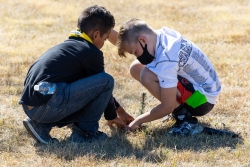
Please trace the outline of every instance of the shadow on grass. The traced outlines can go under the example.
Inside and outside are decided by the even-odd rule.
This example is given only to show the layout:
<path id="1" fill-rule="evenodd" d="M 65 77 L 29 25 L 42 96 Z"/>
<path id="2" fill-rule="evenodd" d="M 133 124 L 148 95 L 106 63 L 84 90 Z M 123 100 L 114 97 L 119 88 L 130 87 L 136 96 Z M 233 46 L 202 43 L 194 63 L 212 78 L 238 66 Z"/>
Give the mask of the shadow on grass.
<path id="1" fill-rule="evenodd" d="M 116 159 L 125 158 L 131 159 L 132 157 L 138 160 L 150 162 L 155 163 L 165 161 L 167 160 L 170 152 L 173 151 L 182 151 L 189 150 L 197 152 L 205 152 L 211 150 L 216 150 L 219 148 L 235 149 L 237 144 L 242 144 L 244 140 L 240 137 L 234 138 L 227 136 L 210 135 L 206 134 L 200 134 L 195 136 L 185 137 L 169 136 L 165 134 L 170 128 L 162 127 L 157 129 L 153 131 L 146 128 L 137 133 L 130 133 L 128 134 L 121 131 L 112 134 L 110 138 L 99 142 L 78 144 L 67 141 L 67 139 L 63 140 L 60 143 L 48 145 L 35 144 L 36 152 L 41 156 L 50 154 L 54 154 L 57 158 L 69 161 L 73 160 L 78 157 L 83 157 L 89 159 L 89 161 L 98 159 L 99 160 L 112 160 Z"/>
<path id="2" fill-rule="evenodd" d="M 235 138 L 229 137 L 231 136 L 221 135 L 216 135 L 200 134 L 193 136 L 184 137 L 176 136 L 170 136 L 166 135 L 166 129 L 158 129 L 153 132 L 151 136 L 153 136 L 148 138 L 146 142 L 150 143 L 154 141 L 156 145 L 170 149 L 181 150 L 190 150 L 200 152 L 208 150 L 216 150 L 219 148 L 224 148 L 226 147 L 231 149 L 235 149 L 237 144 L 243 144 L 243 140 L 241 137 Z"/>
<path id="3" fill-rule="evenodd" d="M 134 148 L 133 148 L 132 144 L 128 141 L 126 137 L 128 135 L 124 132 L 119 131 L 117 132 L 112 134 L 112 136 L 107 139 L 104 140 L 91 143 L 83 143 L 79 144 L 67 141 L 69 140 L 67 139 L 63 140 L 59 143 L 52 144 L 48 145 L 45 145 L 38 143 L 35 144 L 36 150 L 37 153 L 41 155 L 48 154 L 54 154 L 60 159 L 66 159 L 64 160 L 69 161 L 73 160 L 78 157 L 82 157 L 85 156 L 86 158 L 93 159 L 101 159 L 103 160 L 114 159 L 118 157 L 127 157 L 132 156 L 135 152 L 137 153 L 141 151 Z"/>

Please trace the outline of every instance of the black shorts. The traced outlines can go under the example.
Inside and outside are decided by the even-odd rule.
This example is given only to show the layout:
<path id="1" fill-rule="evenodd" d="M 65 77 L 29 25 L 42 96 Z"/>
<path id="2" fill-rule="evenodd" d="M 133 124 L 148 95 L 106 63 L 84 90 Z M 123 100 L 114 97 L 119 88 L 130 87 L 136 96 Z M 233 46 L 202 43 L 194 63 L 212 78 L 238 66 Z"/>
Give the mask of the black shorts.
<path id="1" fill-rule="evenodd" d="M 201 94 L 197 89 L 196 91 L 193 87 L 193 84 L 187 80 L 187 79 L 180 76 L 178 76 L 178 83 L 177 88 L 181 95 L 178 98 L 177 96 L 177 101 L 181 104 L 189 111 L 192 116 L 202 116 L 210 112 L 214 106 L 215 105 L 208 102 L 207 101 L 205 95 Z"/>

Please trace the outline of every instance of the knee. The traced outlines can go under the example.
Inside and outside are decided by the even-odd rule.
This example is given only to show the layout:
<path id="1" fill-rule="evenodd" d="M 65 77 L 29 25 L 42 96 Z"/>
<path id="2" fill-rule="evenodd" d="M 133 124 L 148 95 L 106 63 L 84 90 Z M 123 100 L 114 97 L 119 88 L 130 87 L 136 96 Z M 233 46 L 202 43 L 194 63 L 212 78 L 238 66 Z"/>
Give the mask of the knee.
<path id="1" fill-rule="evenodd" d="M 134 66 L 130 66 L 130 75 L 135 79 L 139 81 L 140 78 L 139 78 L 136 68 Z"/>
<path id="2" fill-rule="evenodd" d="M 140 74 L 142 70 L 145 66 L 146 65 L 142 65 L 138 60 L 135 60 L 130 66 L 130 75 L 135 79 L 140 82 Z"/>
<path id="3" fill-rule="evenodd" d="M 149 84 L 150 84 L 151 81 L 149 79 L 145 73 L 142 73 L 140 76 L 140 80 L 141 84 L 145 87 Z"/>
<path id="4" fill-rule="evenodd" d="M 152 85 L 152 82 L 157 82 L 158 80 L 156 75 L 148 69 L 146 68 L 144 68 L 141 72 L 140 77 L 140 81 L 143 86 L 146 87 L 149 85 Z"/>
<path id="5" fill-rule="evenodd" d="M 113 89 L 114 87 L 114 79 L 110 74 L 106 73 L 102 73 L 103 76 L 107 82 L 107 85 L 111 88 Z"/>

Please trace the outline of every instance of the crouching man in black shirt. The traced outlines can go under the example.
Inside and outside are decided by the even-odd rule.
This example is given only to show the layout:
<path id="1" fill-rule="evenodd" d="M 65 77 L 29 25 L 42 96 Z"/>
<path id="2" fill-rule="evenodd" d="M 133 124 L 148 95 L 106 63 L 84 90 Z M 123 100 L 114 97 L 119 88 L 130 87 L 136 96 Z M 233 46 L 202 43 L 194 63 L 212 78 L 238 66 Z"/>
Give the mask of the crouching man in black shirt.
<path id="1" fill-rule="evenodd" d="M 112 95 L 114 84 L 114 78 L 104 71 L 104 59 L 102 51 L 100 50 L 103 46 L 106 39 L 109 39 L 111 43 L 116 44 L 117 37 L 112 33 L 115 22 L 113 15 L 103 7 L 99 6 L 93 6 L 84 10 L 79 17 L 76 31 L 71 31 L 69 39 L 65 40 L 64 42 L 53 47 L 44 53 L 30 68 L 24 82 L 24 89 L 20 101 L 27 116 L 23 123 L 28 132 L 39 142 L 47 144 L 58 140 L 51 137 L 49 133 L 53 126 L 61 127 L 73 123 L 72 130 L 69 140 L 75 142 L 90 142 L 103 139 L 107 137 L 105 133 L 98 131 L 99 125 L 98 123 L 103 113 L 111 129 L 114 123 L 119 127 L 124 128 L 133 120 L 133 117 L 126 113 Z M 56 91 L 51 95 L 44 95 L 37 91 L 34 91 L 34 85 L 44 81 L 56 84 Z"/>

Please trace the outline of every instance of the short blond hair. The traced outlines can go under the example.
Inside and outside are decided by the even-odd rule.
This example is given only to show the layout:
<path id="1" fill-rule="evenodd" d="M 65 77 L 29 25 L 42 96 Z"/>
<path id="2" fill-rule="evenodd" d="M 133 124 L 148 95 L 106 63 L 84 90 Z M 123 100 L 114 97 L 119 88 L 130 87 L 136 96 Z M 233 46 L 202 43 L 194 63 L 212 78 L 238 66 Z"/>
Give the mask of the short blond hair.
<path id="1" fill-rule="evenodd" d="M 120 27 L 117 44 L 118 50 L 118 55 L 122 57 L 126 57 L 126 52 L 124 48 L 125 44 L 126 43 L 130 44 L 134 43 L 138 41 L 138 37 L 143 33 L 153 33 L 153 30 L 145 21 L 134 18 L 126 22 Z"/>

